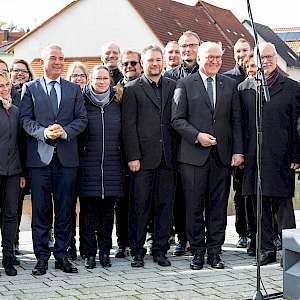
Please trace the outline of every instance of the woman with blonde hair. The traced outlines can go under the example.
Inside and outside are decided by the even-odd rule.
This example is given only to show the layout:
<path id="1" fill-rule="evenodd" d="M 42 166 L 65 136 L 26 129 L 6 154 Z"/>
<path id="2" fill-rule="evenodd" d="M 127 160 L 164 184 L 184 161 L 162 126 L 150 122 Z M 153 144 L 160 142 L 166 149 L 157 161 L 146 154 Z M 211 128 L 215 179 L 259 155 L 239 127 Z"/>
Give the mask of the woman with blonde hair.
<path id="1" fill-rule="evenodd" d="M 88 81 L 88 72 L 86 66 L 82 63 L 78 61 L 71 63 L 67 71 L 66 77 L 66 81 L 67 80 L 80 85 L 80 86 L 82 90 L 87 83 Z"/>

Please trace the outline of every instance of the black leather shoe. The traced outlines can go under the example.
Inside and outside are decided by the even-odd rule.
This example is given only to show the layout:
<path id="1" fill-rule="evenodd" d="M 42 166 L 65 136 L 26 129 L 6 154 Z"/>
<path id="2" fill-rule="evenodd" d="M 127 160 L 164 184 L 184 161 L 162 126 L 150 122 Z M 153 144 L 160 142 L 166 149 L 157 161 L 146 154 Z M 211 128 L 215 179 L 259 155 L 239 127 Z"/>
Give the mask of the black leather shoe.
<path id="1" fill-rule="evenodd" d="M 77 251 L 76 247 L 69 247 L 67 251 L 68 258 L 72 261 L 76 260 L 77 258 Z"/>
<path id="2" fill-rule="evenodd" d="M 94 256 L 89 256 L 91 257 L 86 257 L 85 260 L 85 268 L 90 269 L 96 268 L 96 261 Z"/>
<path id="3" fill-rule="evenodd" d="M 116 252 L 115 257 L 116 258 L 125 258 L 125 253 L 126 247 L 120 246 L 119 246 Z"/>
<path id="4" fill-rule="evenodd" d="M 160 253 L 160 254 L 153 256 L 153 261 L 158 263 L 158 265 L 163 266 L 171 266 L 171 262 L 169 260 L 165 255 L 164 253 Z"/>
<path id="5" fill-rule="evenodd" d="M 193 270 L 199 270 L 203 268 L 204 262 L 204 255 L 201 253 L 196 253 L 190 263 L 190 268 Z"/>
<path id="6" fill-rule="evenodd" d="M 262 252 L 261 254 L 261 258 L 260 265 L 262 266 L 272 263 L 276 262 L 276 253 L 274 252 L 266 252 L 268 253 Z"/>
<path id="7" fill-rule="evenodd" d="M 40 260 L 42 259 L 38 260 L 33 270 L 32 271 L 32 275 L 38 276 L 46 274 L 46 270 L 48 269 L 48 262 L 44 260 Z"/>
<path id="8" fill-rule="evenodd" d="M 215 254 L 213 255 L 209 255 L 207 259 L 207 263 L 213 268 L 218 269 L 223 269 L 225 268 L 225 264 L 223 260 L 221 258 L 219 254 Z"/>
<path id="9" fill-rule="evenodd" d="M 176 256 L 180 256 L 185 254 L 186 243 L 178 242 L 175 247 L 173 255 L 174 254 Z"/>
<path id="10" fill-rule="evenodd" d="M 111 265 L 111 261 L 110 258 L 109 253 L 103 253 L 99 254 L 99 259 L 100 263 L 103 268 L 107 267 L 111 267 L 112 263 Z"/>
<path id="11" fill-rule="evenodd" d="M 133 257 L 133 261 L 131 262 L 131 266 L 134 267 L 144 267 L 144 260 L 143 255 L 139 254 L 138 254 Z"/>
<path id="12" fill-rule="evenodd" d="M 16 276 L 17 274 L 17 270 L 14 268 L 13 263 L 13 256 L 4 256 L 2 262 L 6 275 L 11 276 Z"/>
<path id="13" fill-rule="evenodd" d="M 68 273 L 78 273 L 78 269 L 71 263 L 67 257 L 66 257 L 62 259 L 56 259 L 55 264 L 55 269 L 61 269 L 63 272 Z"/>
<path id="14" fill-rule="evenodd" d="M 236 245 L 237 248 L 247 248 L 247 246 L 248 242 L 247 237 L 243 236 L 241 236 L 238 241 Z"/>

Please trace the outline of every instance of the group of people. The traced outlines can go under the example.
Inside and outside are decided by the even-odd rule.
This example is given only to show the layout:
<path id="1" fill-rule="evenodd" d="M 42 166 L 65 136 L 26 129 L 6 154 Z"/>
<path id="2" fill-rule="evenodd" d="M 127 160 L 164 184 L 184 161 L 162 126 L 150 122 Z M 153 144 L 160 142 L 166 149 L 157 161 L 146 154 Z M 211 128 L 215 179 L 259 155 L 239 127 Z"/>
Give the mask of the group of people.
<path id="1" fill-rule="evenodd" d="M 46 46 L 41 53 L 42 77 L 35 79 L 28 63 L 23 60 L 16 60 L 9 71 L 5 62 L 0 62 L 0 157 L 1 221 L 3 264 L 6 275 L 17 275 L 18 234 L 24 195 L 30 191 L 32 204 L 32 233 L 33 247 L 37 262 L 31 273 L 37 276 L 46 274 L 50 257 L 49 234 L 53 228 L 55 241 L 53 250 L 55 268 L 67 273 L 77 273 L 78 269 L 71 261 L 77 259 L 76 236 L 76 204 L 79 197 L 79 251 L 88 269 L 95 268 L 97 252 L 102 267 L 111 267 L 112 232 L 115 214 L 118 248 L 115 255 L 118 259 L 126 256 L 128 246 L 132 256 L 131 267 L 144 267 L 146 233 L 151 235 L 152 242 L 151 253 L 154 262 L 161 266 L 171 266 L 167 253 L 170 247 L 170 237 L 176 234 L 178 239 L 173 255 L 183 255 L 189 249 L 193 255 L 189 267 L 194 270 L 202 269 L 206 261 L 212 268 L 222 269 L 226 266 L 221 256 L 227 221 L 227 208 L 232 173 L 235 184 L 236 229 L 240 237 L 237 247 L 246 247 L 249 255 L 255 256 L 256 214 L 256 92 L 260 85 L 256 78 L 255 56 L 248 41 L 240 38 L 234 46 L 235 68 L 221 75 L 223 49 L 219 42 L 202 42 L 195 32 L 185 31 L 178 40 L 169 42 L 163 51 L 159 46 L 148 45 L 141 53 L 133 50 L 120 51 L 120 46 L 111 41 L 102 46 L 102 64 L 96 65 L 89 75 L 83 63 L 75 62 L 69 68 L 65 79 L 62 78 L 64 58 L 63 49 L 57 45 Z M 259 45 L 263 67 L 272 101 L 263 104 L 262 175 L 262 192 L 263 198 L 261 266 L 276 261 L 276 247 L 273 237 L 280 235 L 282 229 L 296 227 L 292 199 L 294 191 L 294 173 L 300 166 L 299 125 L 300 84 L 283 75 L 277 64 L 277 53 L 273 44 L 265 43 Z"/>

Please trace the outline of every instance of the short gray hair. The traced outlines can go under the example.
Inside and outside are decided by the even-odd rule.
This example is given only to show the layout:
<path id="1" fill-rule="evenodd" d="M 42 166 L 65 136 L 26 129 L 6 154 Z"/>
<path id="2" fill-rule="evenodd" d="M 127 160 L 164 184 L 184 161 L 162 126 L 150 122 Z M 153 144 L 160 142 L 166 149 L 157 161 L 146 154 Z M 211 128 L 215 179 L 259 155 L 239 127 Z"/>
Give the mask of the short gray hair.
<path id="1" fill-rule="evenodd" d="M 115 42 L 113 41 L 109 41 L 102 45 L 101 50 L 101 55 L 104 55 L 104 49 L 109 48 L 115 48 L 117 49 L 119 54 L 120 54 L 120 49 L 119 45 Z"/>
<path id="2" fill-rule="evenodd" d="M 219 50 L 221 55 L 223 55 L 223 52 L 222 47 L 219 43 L 207 41 L 208 42 L 204 42 L 199 46 L 198 51 L 198 57 L 204 57 L 206 53 L 209 49 L 217 49 Z"/>
<path id="3" fill-rule="evenodd" d="M 52 49 L 57 49 L 61 51 L 63 54 L 62 47 L 59 46 L 54 44 L 51 44 L 49 45 L 44 48 L 43 49 L 41 53 L 41 59 L 44 60 Z"/>
<path id="4" fill-rule="evenodd" d="M 270 47 L 272 48 L 275 55 L 277 55 L 277 51 L 275 45 L 273 43 L 267 42 L 263 42 L 259 44 L 259 50 L 261 54 L 262 50 L 266 48 L 266 47 Z"/>

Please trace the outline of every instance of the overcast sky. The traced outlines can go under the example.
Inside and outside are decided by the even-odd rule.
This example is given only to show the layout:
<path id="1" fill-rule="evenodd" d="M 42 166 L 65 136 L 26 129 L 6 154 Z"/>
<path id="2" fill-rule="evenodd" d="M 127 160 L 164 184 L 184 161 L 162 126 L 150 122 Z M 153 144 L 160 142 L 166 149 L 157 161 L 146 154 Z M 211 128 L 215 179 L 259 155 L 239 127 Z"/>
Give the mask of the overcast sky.
<path id="1" fill-rule="evenodd" d="M 4 21 L 8 23 L 12 22 L 20 27 L 32 29 L 69 3 L 72 1 L 70 0 L 0 0 L 0 21 Z M 255 21 L 272 27 L 288 27 L 295 26 L 300 27 L 300 0 L 287 0 L 283 1 L 275 0 L 250 0 L 253 16 Z M 236 16 L 240 20 L 248 19 L 247 8 L 247 0 L 206 0 L 206 2 L 231 10 Z M 192 5 L 196 3 L 196 0 L 176 0 L 184 3 Z M 81 0 L 85 2 L 89 0 Z"/>

